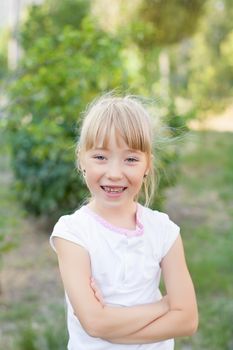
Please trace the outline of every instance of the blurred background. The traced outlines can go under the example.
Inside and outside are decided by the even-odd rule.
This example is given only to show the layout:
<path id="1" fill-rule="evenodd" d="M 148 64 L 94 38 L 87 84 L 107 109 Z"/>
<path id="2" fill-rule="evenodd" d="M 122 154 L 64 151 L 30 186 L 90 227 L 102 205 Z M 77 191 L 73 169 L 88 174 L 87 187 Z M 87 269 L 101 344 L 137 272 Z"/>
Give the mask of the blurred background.
<path id="1" fill-rule="evenodd" d="M 61 350 L 66 348 L 67 338 L 62 286 L 59 277 L 56 258 L 48 243 L 49 234 L 59 216 L 74 211 L 82 202 L 86 195 L 86 190 L 75 168 L 74 152 L 82 113 L 93 98 L 110 90 L 143 96 L 162 133 L 156 137 L 155 150 L 160 181 L 152 207 L 166 212 L 181 228 L 188 263 L 197 292 L 201 324 L 197 333 L 191 338 L 176 340 L 176 350 L 233 350 L 233 133 L 233 5 L 231 0 L 138 0 L 132 1 L 108 0 L 1 0 L 0 5 L 0 246 L 0 350 Z"/>

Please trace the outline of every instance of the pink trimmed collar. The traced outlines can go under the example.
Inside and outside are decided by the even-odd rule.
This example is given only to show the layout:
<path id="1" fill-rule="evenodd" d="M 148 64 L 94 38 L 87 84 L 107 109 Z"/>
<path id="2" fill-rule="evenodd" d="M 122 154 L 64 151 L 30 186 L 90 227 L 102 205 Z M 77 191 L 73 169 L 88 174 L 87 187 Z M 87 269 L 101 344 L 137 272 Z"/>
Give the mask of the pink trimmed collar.
<path id="1" fill-rule="evenodd" d="M 97 221 L 104 226 L 112 231 L 116 232 L 117 233 L 122 234 L 128 237 L 133 237 L 143 235 L 144 231 L 143 223 L 139 220 L 141 220 L 142 209 L 141 205 L 137 203 L 136 222 L 136 229 L 132 230 L 116 226 L 113 225 L 104 219 L 99 215 L 97 214 L 86 205 L 82 208 Z"/>

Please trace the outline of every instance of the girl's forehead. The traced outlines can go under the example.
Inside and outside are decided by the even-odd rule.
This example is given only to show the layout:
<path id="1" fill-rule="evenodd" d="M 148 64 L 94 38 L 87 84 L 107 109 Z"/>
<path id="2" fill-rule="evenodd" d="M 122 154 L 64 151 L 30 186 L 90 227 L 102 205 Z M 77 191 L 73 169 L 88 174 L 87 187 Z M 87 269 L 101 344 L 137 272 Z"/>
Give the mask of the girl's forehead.
<path id="1" fill-rule="evenodd" d="M 129 146 L 124 138 L 119 131 L 112 127 L 109 133 L 104 135 L 99 135 L 99 137 L 94 141 L 93 146 L 99 148 L 110 148 L 114 147 L 125 148 L 129 148 Z"/>

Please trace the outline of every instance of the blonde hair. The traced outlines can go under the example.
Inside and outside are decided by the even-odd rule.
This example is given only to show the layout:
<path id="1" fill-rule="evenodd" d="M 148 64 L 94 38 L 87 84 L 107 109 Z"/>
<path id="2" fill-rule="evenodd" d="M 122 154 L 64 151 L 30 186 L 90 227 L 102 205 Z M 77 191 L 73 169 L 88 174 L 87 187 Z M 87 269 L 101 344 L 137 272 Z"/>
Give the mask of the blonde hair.
<path id="1" fill-rule="evenodd" d="M 76 147 L 77 161 L 77 168 L 80 170 L 79 160 L 86 151 L 95 147 L 98 141 L 98 147 L 102 147 L 104 148 L 108 146 L 110 132 L 112 128 L 120 135 L 128 146 L 132 149 L 139 150 L 145 153 L 147 157 L 149 166 L 149 172 L 143 182 L 142 190 L 140 192 L 144 198 L 144 203 L 147 207 L 152 200 L 154 193 L 156 180 L 155 171 L 153 165 L 153 132 L 152 121 L 148 112 L 141 101 L 137 98 L 133 96 L 116 97 L 111 94 L 107 94 L 92 103 L 84 115 L 80 136 Z"/>

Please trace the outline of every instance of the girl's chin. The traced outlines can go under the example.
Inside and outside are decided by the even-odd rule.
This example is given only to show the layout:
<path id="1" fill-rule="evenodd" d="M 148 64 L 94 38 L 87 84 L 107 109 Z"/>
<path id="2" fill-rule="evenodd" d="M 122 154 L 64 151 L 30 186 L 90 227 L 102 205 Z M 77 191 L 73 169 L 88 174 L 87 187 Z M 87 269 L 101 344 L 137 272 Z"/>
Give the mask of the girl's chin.
<path id="1" fill-rule="evenodd" d="M 111 195 L 104 196 L 104 198 L 95 198 L 94 200 L 95 204 L 99 206 L 110 207 L 123 207 L 126 209 L 130 204 L 134 202 L 132 199 L 124 198 L 123 196 Z"/>

